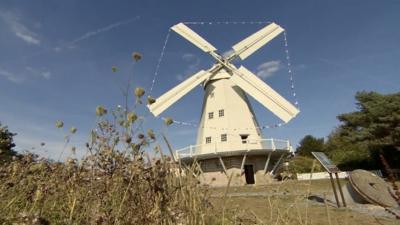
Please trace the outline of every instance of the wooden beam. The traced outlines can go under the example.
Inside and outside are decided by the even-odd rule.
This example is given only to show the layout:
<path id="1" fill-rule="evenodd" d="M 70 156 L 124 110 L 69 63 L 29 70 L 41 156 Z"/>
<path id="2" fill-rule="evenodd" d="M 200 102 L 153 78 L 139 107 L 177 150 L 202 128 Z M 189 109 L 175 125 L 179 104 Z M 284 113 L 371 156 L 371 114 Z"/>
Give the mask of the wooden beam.
<path id="1" fill-rule="evenodd" d="M 267 172 L 268 167 L 271 157 L 272 152 L 271 151 L 268 155 L 265 165 L 264 170 L 264 174 L 268 173 Z"/>
<path id="2" fill-rule="evenodd" d="M 244 170 L 244 165 L 247 157 L 247 153 L 245 153 L 242 160 L 241 167 L 241 174 L 243 174 Z"/>
<path id="3" fill-rule="evenodd" d="M 203 170 L 201 169 L 201 165 L 199 164 L 197 160 L 195 160 L 196 165 L 197 165 L 199 170 L 201 174 L 202 176 L 203 174 Z"/>
<path id="4" fill-rule="evenodd" d="M 218 157 L 222 167 L 223 167 L 224 172 L 227 176 L 227 171 L 223 161 L 221 157 L 220 156 Z"/>
<path id="5" fill-rule="evenodd" d="M 274 175 L 275 170 L 276 170 L 280 163 L 284 155 L 285 154 L 281 154 L 280 158 L 279 159 L 275 164 L 273 168 L 270 172 L 271 175 Z"/>

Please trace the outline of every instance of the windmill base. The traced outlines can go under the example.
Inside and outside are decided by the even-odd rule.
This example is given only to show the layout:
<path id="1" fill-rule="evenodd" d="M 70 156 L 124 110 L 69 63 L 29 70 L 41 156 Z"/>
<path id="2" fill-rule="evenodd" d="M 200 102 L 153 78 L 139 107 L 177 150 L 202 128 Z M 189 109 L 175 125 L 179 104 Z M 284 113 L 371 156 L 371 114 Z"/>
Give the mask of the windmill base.
<path id="1" fill-rule="evenodd" d="M 190 165 L 196 164 L 195 168 L 197 168 L 197 176 L 201 184 L 214 187 L 218 187 L 227 186 L 230 180 L 230 186 L 259 185 L 264 185 L 273 182 L 274 173 L 279 167 L 282 162 L 283 157 L 289 153 L 280 151 L 278 152 L 269 152 L 265 154 L 252 155 L 242 154 L 244 155 L 226 156 L 217 156 L 210 158 L 198 160 L 192 158 L 186 159 L 183 163 Z"/>

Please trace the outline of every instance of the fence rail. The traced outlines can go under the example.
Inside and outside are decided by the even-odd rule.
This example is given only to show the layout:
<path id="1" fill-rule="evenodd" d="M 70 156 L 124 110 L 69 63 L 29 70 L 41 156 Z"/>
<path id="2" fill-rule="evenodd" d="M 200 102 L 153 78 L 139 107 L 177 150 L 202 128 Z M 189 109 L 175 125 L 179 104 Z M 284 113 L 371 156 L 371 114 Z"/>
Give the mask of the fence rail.
<path id="1" fill-rule="evenodd" d="M 256 151 L 257 150 L 268 150 L 272 151 L 281 150 L 288 151 L 292 152 L 293 150 L 290 144 L 289 140 L 274 139 L 249 140 L 247 142 L 243 147 L 243 149 L 236 149 L 238 150 Z M 205 148 L 212 148 L 211 152 L 216 154 L 220 152 L 225 152 L 230 150 L 234 151 L 235 149 L 226 149 L 229 148 L 225 145 L 216 143 L 214 144 L 190 145 L 184 148 L 179 149 L 174 152 L 177 158 L 195 157 L 202 154 L 200 149 Z M 207 154 L 210 154 L 210 151 L 207 151 Z M 256 147 L 251 147 L 255 145 Z"/>

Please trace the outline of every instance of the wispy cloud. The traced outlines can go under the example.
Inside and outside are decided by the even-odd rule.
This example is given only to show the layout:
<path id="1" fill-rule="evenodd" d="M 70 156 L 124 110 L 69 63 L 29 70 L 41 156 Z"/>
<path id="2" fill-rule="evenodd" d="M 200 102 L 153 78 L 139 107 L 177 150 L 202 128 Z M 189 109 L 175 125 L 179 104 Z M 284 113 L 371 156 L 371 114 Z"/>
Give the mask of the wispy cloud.
<path id="1" fill-rule="evenodd" d="M 256 74 L 260 77 L 264 79 L 270 77 L 280 69 L 281 69 L 282 66 L 280 61 L 278 60 L 274 60 L 272 61 L 264 62 L 257 67 L 257 72 Z"/>
<path id="2" fill-rule="evenodd" d="M 0 17 L 7 25 L 16 36 L 17 37 L 29 44 L 38 45 L 42 42 L 39 39 L 37 34 L 24 25 L 21 21 L 20 16 L 19 17 L 16 13 L 10 12 L 6 12 L 0 11 Z"/>
<path id="3" fill-rule="evenodd" d="M 74 44 L 75 45 L 78 43 L 98 35 L 109 31 L 113 29 L 115 29 L 123 25 L 125 25 L 133 22 L 138 20 L 141 17 L 137 16 L 136 17 L 126 20 L 117 22 L 104 27 L 89 31 L 84 34 L 65 44 L 61 46 L 57 46 L 53 49 L 56 51 L 60 51 L 65 48 L 74 48 Z"/>
<path id="4" fill-rule="evenodd" d="M 49 70 L 45 69 L 40 70 L 32 68 L 33 67 L 28 66 L 27 68 L 26 66 L 26 70 L 32 74 L 36 76 L 40 77 L 47 80 L 51 78 L 52 77 L 52 73 Z"/>
<path id="5" fill-rule="evenodd" d="M 0 69 L 0 76 L 1 76 L 12 82 L 16 83 L 20 83 L 24 81 L 24 79 L 23 78 L 16 75 L 8 71 L 1 68 Z"/>
<path id="6" fill-rule="evenodd" d="M 193 73 L 196 73 L 199 69 L 200 63 L 200 59 L 195 55 L 190 53 L 186 53 L 182 55 L 182 59 L 186 62 L 190 63 L 189 64 L 186 68 L 183 73 L 177 75 L 176 78 L 178 81 L 182 81 L 183 80 L 189 76 L 193 75 Z"/>
<path id="7" fill-rule="evenodd" d="M 195 134 L 198 131 L 195 129 L 191 128 L 185 129 L 187 128 L 179 128 L 181 129 L 172 131 L 173 136 L 174 135 L 181 136 L 187 136 Z"/>
<path id="8" fill-rule="evenodd" d="M 47 80 L 51 78 L 52 74 L 49 70 L 45 69 L 35 69 L 29 66 L 25 68 L 25 71 L 23 70 L 18 73 L 15 73 L 0 67 L 0 77 L 3 77 L 9 81 L 18 84 L 22 83 L 27 80 L 27 78 L 35 77 L 39 77 Z"/>

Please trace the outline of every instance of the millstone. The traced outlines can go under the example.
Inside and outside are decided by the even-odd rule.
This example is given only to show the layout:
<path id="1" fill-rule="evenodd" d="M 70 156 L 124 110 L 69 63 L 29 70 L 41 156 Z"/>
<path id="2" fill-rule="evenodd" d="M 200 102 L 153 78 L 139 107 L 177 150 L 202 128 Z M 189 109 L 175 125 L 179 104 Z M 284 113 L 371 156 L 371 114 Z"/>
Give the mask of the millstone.
<path id="1" fill-rule="evenodd" d="M 351 172 L 349 176 L 349 180 L 351 184 L 355 191 L 359 194 L 367 201 L 371 203 L 379 205 L 385 207 L 398 207 L 398 205 L 394 198 L 392 197 L 391 192 L 390 186 L 381 178 L 375 174 L 366 170 L 362 170 L 358 169 Z"/>

